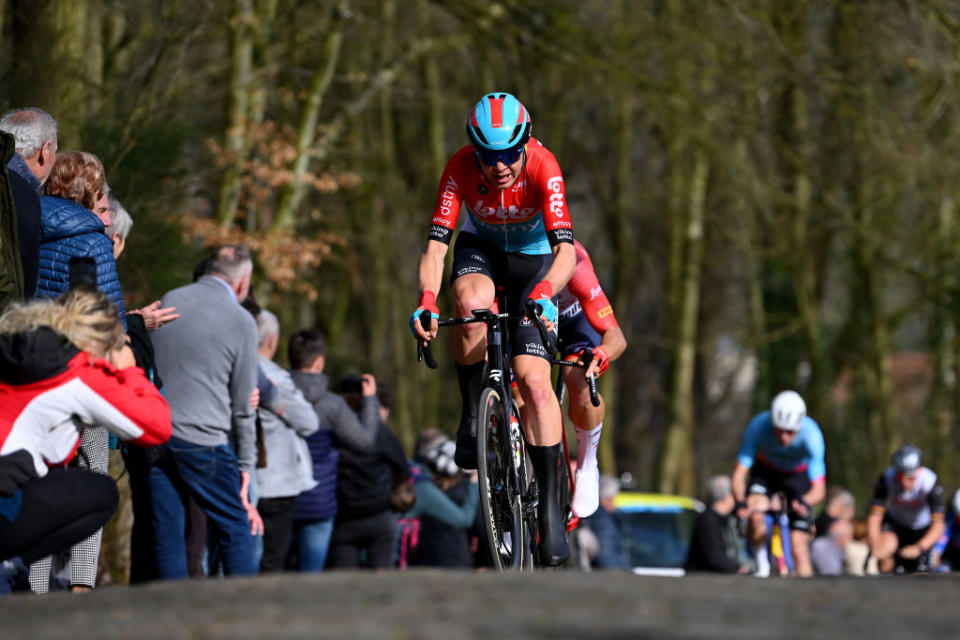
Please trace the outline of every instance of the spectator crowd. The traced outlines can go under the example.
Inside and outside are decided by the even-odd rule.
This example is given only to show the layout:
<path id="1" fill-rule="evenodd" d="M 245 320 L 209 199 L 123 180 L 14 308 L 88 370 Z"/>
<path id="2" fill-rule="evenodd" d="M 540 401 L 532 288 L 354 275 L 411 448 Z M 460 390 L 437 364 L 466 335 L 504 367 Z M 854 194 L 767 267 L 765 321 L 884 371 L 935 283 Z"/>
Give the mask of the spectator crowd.
<path id="1" fill-rule="evenodd" d="M 466 477 L 452 461 L 451 441 L 434 428 L 423 433 L 411 461 L 389 427 L 390 391 L 372 375 L 346 376 L 333 386 L 325 373 L 325 337 L 311 327 L 283 339 L 276 315 L 254 302 L 250 289 L 254 263 L 248 248 L 236 245 L 219 246 L 194 270 L 194 279 L 141 309 L 127 310 L 117 267 L 134 219 L 110 192 L 102 162 L 93 153 L 59 150 L 57 120 L 39 107 L 9 111 L 0 121 L 2 231 L 0 281 L 0 586 L 44 592 L 62 586 L 74 591 L 91 590 L 97 583 L 102 527 L 118 508 L 118 492 L 108 473 L 109 449 L 119 446 L 130 483 L 134 523 L 130 538 L 130 581 L 333 568 L 388 568 L 403 565 L 473 566 L 478 506 L 475 474 Z M 274 359 L 283 348 L 291 367 L 285 370 Z"/>
<path id="2" fill-rule="evenodd" d="M 88 591 L 97 585 L 102 527 L 117 509 L 118 493 L 108 473 L 109 450 L 119 445 L 129 477 L 134 524 L 131 536 L 130 582 L 218 575 L 246 575 L 279 571 L 430 566 L 461 568 L 485 566 L 476 472 L 462 472 L 455 460 L 456 444 L 438 428 L 421 431 L 410 461 L 389 427 L 389 387 L 370 374 L 343 377 L 334 386 L 325 372 L 325 337 L 313 327 L 282 337 L 276 314 L 254 302 L 250 287 L 255 263 L 247 247 L 219 246 L 195 270 L 194 279 L 141 309 L 127 310 L 117 266 L 133 224 L 133 218 L 111 193 L 101 160 L 89 152 L 59 150 L 57 120 L 40 108 L 12 110 L 0 119 L 0 215 L 0 562 L 0 587 L 46 592 L 61 582 L 72 591 Z M 818 575 L 875 572 L 898 548 L 887 549 L 887 531 L 927 526 L 910 544 L 932 554 L 931 567 L 960 562 L 960 539 L 952 525 L 960 508 L 960 496 L 953 499 L 947 519 L 942 499 L 928 520 L 886 525 L 894 511 L 857 522 L 851 493 L 834 488 L 818 520 L 810 557 Z M 694 527 L 687 570 L 751 573 L 733 517 L 735 505 L 729 477 L 710 480 L 708 505 Z M 614 502 L 619 486 L 615 478 L 600 478 L 600 508 L 586 522 L 581 562 L 599 568 L 629 569 Z M 289 370 L 275 362 L 285 348 Z"/>

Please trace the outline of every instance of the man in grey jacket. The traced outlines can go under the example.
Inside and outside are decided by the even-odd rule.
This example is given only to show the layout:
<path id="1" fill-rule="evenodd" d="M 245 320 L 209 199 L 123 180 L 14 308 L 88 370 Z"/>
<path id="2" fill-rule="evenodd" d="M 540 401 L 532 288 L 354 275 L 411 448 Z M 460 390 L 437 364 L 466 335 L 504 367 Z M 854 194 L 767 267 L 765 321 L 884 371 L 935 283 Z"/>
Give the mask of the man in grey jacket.
<path id="1" fill-rule="evenodd" d="M 218 249 L 207 263 L 205 274 L 193 283 L 166 293 L 161 306 L 178 308 L 180 319 L 157 329 L 152 335 L 158 369 L 165 384 L 164 391 L 172 412 L 172 434 L 164 460 L 151 469 L 149 481 L 154 516 L 157 569 L 160 578 L 187 578 L 185 533 L 187 496 L 192 495 L 209 519 L 222 550 L 225 574 L 232 575 L 254 574 L 252 531 L 263 528 L 258 513 L 247 499 L 250 480 L 256 461 L 255 415 L 252 400 L 257 377 L 257 329 L 253 317 L 238 304 L 248 295 L 252 270 L 252 258 L 247 248 L 229 244 Z"/>
<path id="2" fill-rule="evenodd" d="M 273 361 L 278 346 L 279 324 L 275 315 L 263 308 L 256 319 L 259 338 L 258 361 L 266 377 L 275 385 L 277 392 L 271 401 L 261 405 L 260 412 L 267 465 L 256 472 L 260 498 L 257 507 L 264 523 L 263 552 L 260 564 L 260 573 L 277 572 L 283 569 L 293 530 L 295 497 L 302 492 L 313 488 L 318 484 L 313 478 L 311 455 L 304 437 L 315 433 L 319 426 L 318 416 L 294 384 L 290 374 Z"/>

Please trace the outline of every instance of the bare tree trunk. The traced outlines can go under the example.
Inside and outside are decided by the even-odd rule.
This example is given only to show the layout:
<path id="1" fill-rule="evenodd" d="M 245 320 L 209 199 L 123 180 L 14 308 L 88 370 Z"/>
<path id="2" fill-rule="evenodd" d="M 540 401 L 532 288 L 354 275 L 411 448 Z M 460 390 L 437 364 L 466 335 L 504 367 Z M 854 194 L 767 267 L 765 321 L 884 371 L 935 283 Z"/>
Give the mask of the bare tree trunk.
<path id="1" fill-rule="evenodd" d="M 255 0 L 255 27 L 254 32 L 253 67 L 250 80 L 248 126 L 250 134 L 262 128 L 267 108 L 267 97 L 272 78 L 276 72 L 273 56 L 272 39 L 273 26 L 277 12 L 278 0 Z M 246 205 L 245 230 L 249 233 L 256 231 L 261 225 L 260 203 L 254 197 Z M 250 158 L 254 137 L 248 134 L 243 152 L 244 159 Z"/>
<path id="2" fill-rule="evenodd" d="M 632 153 L 634 138 L 633 111 L 633 98 L 629 93 L 623 93 L 617 97 L 619 126 L 615 142 L 616 156 L 616 171 L 614 177 L 613 207 L 609 208 L 608 222 L 609 238 L 612 248 L 615 278 L 609 291 L 611 305 L 616 310 L 625 311 L 631 272 L 634 266 L 632 245 L 630 237 L 628 220 L 633 213 L 633 178 Z M 598 461 L 602 472 L 616 475 L 617 463 L 615 455 L 616 422 L 618 398 L 615 393 L 617 372 L 616 367 L 598 381 L 606 406 L 606 414 L 604 426 L 604 435 L 601 439 L 598 451 Z"/>
<path id="3" fill-rule="evenodd" d="M 674 355 L 670 402 L 670 420 L 667 430 L 657 489 L 662 492 L 689 494 L 694 490 L 692 457 L 694 420 L 694 398 L 693 387 L 698 336 L 697 330 L 700 295 L 700 283 L 703 249 L 703 232 L 706 193 L 709 167 L 705 152 L 697 149 L 694 153 L 692 174 L 689 185 L 690 198 L 681 241 L 684 248 L 682 279 L 670 285 L 679 308 L 673 322 L 678 329 L 672 342 Z"/>
<path id="4" fill-rule="evenodd" d="M 49 2 L 21 3 L 12 15 L 13 47 L 14 52 L 12 86 L 22 105 L 38 105 L 51 112 L 59 122 L 61 148 L 80 148 L 83 144 L 81 137 L 85 120 L 97 113 L 101 100 L 102 64 L 103 45 L 101 35 L 102 1 L 76 2 L 68 0 L 54 0 Z M 43 76 L 37 77 L 37 69 L 43 69 Z"/>
<path id="5" fill-rule="evenodd" d="M 271 229 L 275 231 L 293 227 L 293 215 L 301 201 L 305 192 L 304 180 L 311 158 L 321 106 L 333 79 L 339 59 L 343 36 L 342 28 L 349 9 L 349 0 L 339 0 L 336 9 L 336 13 L 324 45 L 322 58 L 315 71 L 306 100 L 300 115 L 295 146 L 295 156 L 290 166 L 291 179 L 282 189 L 275 217 Z"/>
<path id="6" fill-rule="evenodd" d="M 236 217 L 242 190 L 242 181 L 247 149 L 249 107 L 254 43 L 254 31 L 255 17 L 252 0 L 234 0 L 234 12 L 230 20 L 231 46 L 231 68 L 227 114 L 227 127 L 224 133 L 223 146 L 226 162 L 220 184 L 217 208 L 217 220 L 221 226 L 228 227 L 232 225 Z"/>
<path id="7" fill-rule="evenodd" d="M 853 240 L 854 288 L 852 299 L 857 300 L 861 323 L 861 329 L 867 337 L 864 356 L 860 368 L 863 381 L 863 399 L 875 464 L 881 465 L 885 463 L 889 450 L 897 445 L 898 435 L 894 433 L 891 407 L 892 381 L 889 331 L 887 327 L 887 314 L 883 306 L 882 288 L 880 282 L 881 268 L 878 262 L 876 252 L 877 222 L 873 215 L 874 184 L 870 178 L 862 176 L 857 187 L 855 209 L 857 232 Z"/>
<path id="8" fill-rule="evenodd" d="M 951 195 L 944 193 L 941 197 L 935 241 L 936 252 L 934 265 L 937 282 L 929 330 L 933 380 L 929 399 L 928 420 L 933 427 L 929 459 L 929 466 L 950 478 L 954 469 L 953 400 L 956 395 L 956 382 L 957 360 L 953 346 L 956 341 L 957 327 L 953 324 L 949 306 L 949 291 L 956 286 L 954 254 L 957 234 L 956 205 Z"/>

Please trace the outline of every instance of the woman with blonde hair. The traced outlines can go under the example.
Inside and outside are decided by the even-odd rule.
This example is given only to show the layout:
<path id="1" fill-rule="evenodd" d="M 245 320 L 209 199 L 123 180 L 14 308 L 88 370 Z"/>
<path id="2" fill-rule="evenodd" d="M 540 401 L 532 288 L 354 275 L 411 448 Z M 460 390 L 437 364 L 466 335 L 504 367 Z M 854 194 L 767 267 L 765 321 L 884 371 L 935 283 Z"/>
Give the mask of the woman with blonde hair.
<path id="1" fill-rule="evenodd" d="M 85 424 L 102 424 L 121 439 L 150 447 L 170 439 L 170 412 L 165 400 L 135 364 L 114 306 L 102 292 L 79 289 L 59 298 L 12 305 L 0 318 L 0 560 L 18 556 L 27 564 L 86 538 L 102 526 L 114 512 L 119 497 L 111 477 L 78 469 L 51 468 L 66 464 L 75 455 Z"/>

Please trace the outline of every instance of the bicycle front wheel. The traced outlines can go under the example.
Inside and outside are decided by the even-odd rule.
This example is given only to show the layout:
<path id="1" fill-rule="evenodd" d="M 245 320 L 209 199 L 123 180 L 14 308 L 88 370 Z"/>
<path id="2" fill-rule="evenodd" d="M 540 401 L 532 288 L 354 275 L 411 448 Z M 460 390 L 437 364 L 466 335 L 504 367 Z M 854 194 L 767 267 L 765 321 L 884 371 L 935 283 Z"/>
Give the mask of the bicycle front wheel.
<path id="1" fill-rule="evenodd" d="M 493 566 L 499 571 L 504 571 L 522 568 L 524 553 L 524 537 L 522 511 L 522 497 L 517 474 L 517 457 L 520 452 L 515 451 L 511 441 L 508 409 L 496 389 L 486 388 L 481 396 L 479 420 L 477 432 L 478 478 L 482 513 Z"/>

